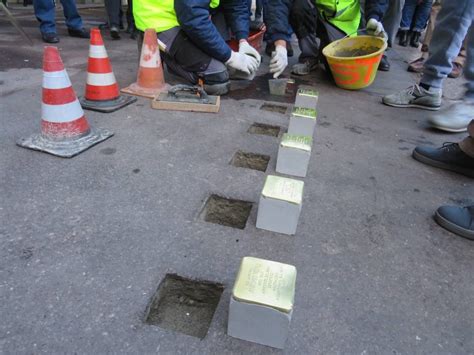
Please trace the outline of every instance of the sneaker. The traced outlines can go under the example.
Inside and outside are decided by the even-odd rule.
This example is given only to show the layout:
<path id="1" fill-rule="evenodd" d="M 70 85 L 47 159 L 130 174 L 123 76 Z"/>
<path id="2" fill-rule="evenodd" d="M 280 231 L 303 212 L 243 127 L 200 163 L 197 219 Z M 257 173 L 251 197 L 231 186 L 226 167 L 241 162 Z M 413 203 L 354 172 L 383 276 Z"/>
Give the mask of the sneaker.
<path id="1" fill-rule="evenodd" d="M 110 27 L 110 34 L 112 38 L 116 40 L 121 38 L 120 37 L 119 28 L 117 26 L 113 25 L 111 26 Z"/>
<path id="2" fill-rule="evenodd" d="M 470 121 L 474 119 L 474 103 L 470 103 L 463 101 L 464 102 L 457 103 L 450 106 L 436 114 L 433 115 L 427 122 L 434 128 L 444 131 L 454 133 L 465 132 Z"/>
<path id="3" fill-rule="evenodd" d="M 298 63 L 294 65 L 293 66 L 291 72 L 296 75 L 301 75 L 299 76 L 307 75 L 312 71 L 316 70 L 318 66 L 318 61 L 315 57 L 310 59 L 306 59 L 303 63 Z"/>
<path id="4" fill-rule="evenodd" d="M 441 105 L 442 89 L 437 89 L 431 88 L 429 91 L 420 86 L 416 84 L 408 88 L 393 94 L 384 96 L 382 102 L 387 105 L 395 107 L 402 107 L 400 108 L 412 107 L 435 111 L 440 109 Z"/>
<path id="5" fill-rule="evenodd" d="M 463 152 L 457 143 L 445 143 L 439 148 L 434 148 L 423 146 L 419 146 L 414 149 L 412 155 L 414 159 L 425 164 L 435 167 L 456 172 L 469 177 L 474 177 L 474 159 Z"/>
<path id="6" fill-rule="evenodd" d="M 474 206 L 461 207 L 453 206 L 440 206 L 435 213 L 435 221 L 441 226 L 449 231 L 458 235 L 469 239 L 474 240 Z"/>
<path id="7" fill-rule="evenodd" d="M 42 33 L 42 38 L 43 42 L 48 43 L 52 43 L 50 44 L 57 43 L 60 41 L 60 40 L 57 34 L 55 33 Z"/>

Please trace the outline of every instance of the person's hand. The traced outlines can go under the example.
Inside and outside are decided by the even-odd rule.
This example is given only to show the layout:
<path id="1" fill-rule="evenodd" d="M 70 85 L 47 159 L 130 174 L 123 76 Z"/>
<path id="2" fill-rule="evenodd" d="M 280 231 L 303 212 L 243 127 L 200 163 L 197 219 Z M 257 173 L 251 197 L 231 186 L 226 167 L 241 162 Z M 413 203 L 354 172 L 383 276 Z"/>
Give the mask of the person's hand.
<path id="1" fill-rule="evenodd" d="M 270 73 L 273 73 L 273 78 L 278 78 L 285 69 L 288 64 L 287 51 L 286 46 L 276 45 L 275 50 L 272 54 L 269 67 L 270 71 Z"/>
<path id="2" fill-rule="evenodd" d="M 256 58 L 246 54 L 232 51 L 231 56 L 225 64 L 229 67 L 247 74 L 249 75 L 255 72 L 258 68 L 258 62 Z"/>
<path id="3" fill-rule="evenodd" d="M 366 27 L 367 31 L 370 35 L 372 35 L 384 38 L 385 40 L 387 39 L 387 35 L 381 22 L 380 22 L 373 18 L 371 18 L 368 22 Z"/>
<path id="4" fill-rule="evenodd" d="M 248 43 L 248 42 L 244 40 L 239 43 L 239 53 L 242 53 L 253 57 L 257 59 L 258 65 L 259 66 L 261 62 L 261 57 L 257 50 Z"/>

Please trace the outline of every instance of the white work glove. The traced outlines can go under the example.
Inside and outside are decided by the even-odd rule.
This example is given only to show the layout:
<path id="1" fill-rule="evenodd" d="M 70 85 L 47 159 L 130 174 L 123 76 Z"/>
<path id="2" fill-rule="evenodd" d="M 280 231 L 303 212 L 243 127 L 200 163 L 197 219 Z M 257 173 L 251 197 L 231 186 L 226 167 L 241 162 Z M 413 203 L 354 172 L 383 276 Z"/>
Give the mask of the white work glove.
<path id="1" fill-rule="evenodd" d="M 236 70 L 240 71 L 249 75 L 255 72 L 258 68 L 258 62 L 256 58 L 246 54 L 232 51 L 229 60 L 225 64 L 229 67 Z"/>
<path id="2" fill-rule="evenodd" d="M 270 71 L 270 73 L 274 73 L 273 78 L 278 78 L 282 73 L 285 69 L 288 64 L 287 51 L 286 46 L 277 45 L 274 52 L 272 52 L 272 54 L 269 67 Z"/>
<path id="3" fill-rule="evenodd" d="M 258 65 L 259 66 L 261 62 L 261 57 L 257 50 L 253 47 L 246 41 L 241 41 L 239 44 L 239 53 L 245 54 L 253 57 L 257 59 Z"/>
<path id="4" fill-rule="evenodd" d="M 383 26 L 382 23 L 373 18 L 371 18 L 368 22 L 366 28 L 367 32 L 371 35 L 372 35 L 384 38 L 386 40 L 388 38 Z"/>

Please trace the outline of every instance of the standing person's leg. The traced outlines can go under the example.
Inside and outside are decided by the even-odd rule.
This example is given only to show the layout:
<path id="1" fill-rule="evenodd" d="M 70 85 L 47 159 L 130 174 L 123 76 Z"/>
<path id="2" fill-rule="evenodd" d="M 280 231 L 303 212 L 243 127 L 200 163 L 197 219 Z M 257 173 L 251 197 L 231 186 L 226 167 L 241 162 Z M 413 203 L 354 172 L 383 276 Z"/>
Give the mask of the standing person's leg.
<path id="1" fill-rule="evenodd" d="M 441 89 L 444 78 L 451 72 L 452 66 L 452 61 L 459 52 L 463 40 L 471 24 L 474 17 L 474 1 L 468 0 L 451 0 L 444 3 L 439 15 L 433 36 L 436 40 L 432 41 L 430 45 L 430 56 L 426 62 L 423 76 L 420 81 L 420 85 L 415 85 L 392 95 L 388 95 L 383 98 L 383 103 L 395 107 L 414 107 L 432 110 L 439 110 L 441 106 L 442 89 Z M 433 127 L 451 132 L 461 132 L 466 130 L 466 126 L 470 119 L 466 122 L 467 118 L 463 115 L 454 115 L 448 110 L 441 115 L 434 116 L 430 121 Z M 456 105 L 452 108 L 460 109 L 464 105 Z"/>
<path id="2" fill-rule="evenodd" d="M 460 50 L 462 43 L 471 24 L 474 16 L 474 2 L 470 0 L 451 0 L 443 3 L 442 9 L 439 13 L 433 37 L 437 39 L 431 42 L 430 47 L 430 56 L 426 62 L 423 76 L 420 81 L 421 85 L 426 88 L 431 87 L 441 89 L 443 81 L 452 69 L 452 60 L 456 57 Z"/>
<path id="3" fill-rule="evenodd" d="M 61 5 L 62 3 L 64 15 L 66 19 L 66 26 L 71 30 L 82 30 L 83 28 L 83 23 L 76 6 L 75 0 L 61 0 Z"/>
<path id="4" fill-rule="evenodd" d="M 390 0 L 389 2 L 390 4 L 388 9 L 384 16 L 382 21 L 383 25 L 388 37 L 388 45 L 391 47 L 395 40 L 396 35 L 400 25 L 402 14 L 403 8 L 406 0 Z"/>
<path id="5" fill-rule="evenodd" d="M 417 6 L 418 0 L 406 0 L 402 11 L 402 15 L 399 30 L 399 45 L 404 46 L 408 46 L 408 41 L 409 33 L 413 19 Z"/>
<path id="6" fill-rule="evenodd" d="M 465 72 L 465 78 L 467 79 L 465 96 L 462 103 L 457 103 L 450 106 L 438 114 L 432 117 L 429 121 L 432 127 L 448 132 L 461 132 L 466 131 L 468 125 L 474 118 L 474 25 L 471 19 L 471 24 L 467 39 L 467 54 Z M 468 0 L 470 3 L 473 21 L 474 19 L 474 3 Z M 472 134 L 472 124 L 470 133 Z"/>
<path id="7" fill-rule="evenodd" d="M 111 37 L 114 39 L 120 39 L 119 31 L 120 21 L 121 0 L 105 0 L 105 6 L 107 13 L 108 17 L 108 21 Z"/>
<path id="8" fill-rule="evenodd" d="M 55 17 L 55 5 L 53 0 L 35 0 L 33 4 L 34 4 L 34 9 L 36 17 L 40 23 L 40 30 L 42 34 L 56 34 Z"/>
<path id="9" fill-rule="evenodd" d="M 467 57 L 466 58 L 466 65 L 464 71 L 464 75 L 467 80 L 466 86 L 467 90 L 465 95 L 465 99 L 470 102 L 474 102 L 474 23 L 471 23 L 471 25 L 466 42 L 465 48 Z M 471 136 L 474 136 L 473 132 L 474 128 L 473 126 L 471 132 Z M 474 126 L 474 124 L 470 125 Z"/>
<path id="10" fill-rule="evenodd" d="M 423 0 L 417 7 L 415 13 L 410 44 L 413 47 L 418 48 L 420 42 L 421 32 L 425 29 L 430 13 L 432 5 L 432 0 Z"/>

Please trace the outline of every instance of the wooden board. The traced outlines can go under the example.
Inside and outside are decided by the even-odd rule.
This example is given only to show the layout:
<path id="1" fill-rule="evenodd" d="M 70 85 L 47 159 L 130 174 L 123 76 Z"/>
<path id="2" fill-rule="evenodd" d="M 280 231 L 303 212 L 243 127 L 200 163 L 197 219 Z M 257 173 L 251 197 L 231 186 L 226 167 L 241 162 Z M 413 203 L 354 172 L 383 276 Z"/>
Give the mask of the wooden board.
<path id="1" fill-rule="evenodd" d="M 169 101 L 165 101 L 163 96 L 161 95 L 152 100 L 151 105 L 152 109 L 167 110 L 197 112 L 217 113 L 220 108 L 220 96 L 208 96 L 216 102 L 206 104 L 200 103 L 187 102 Z"/>

